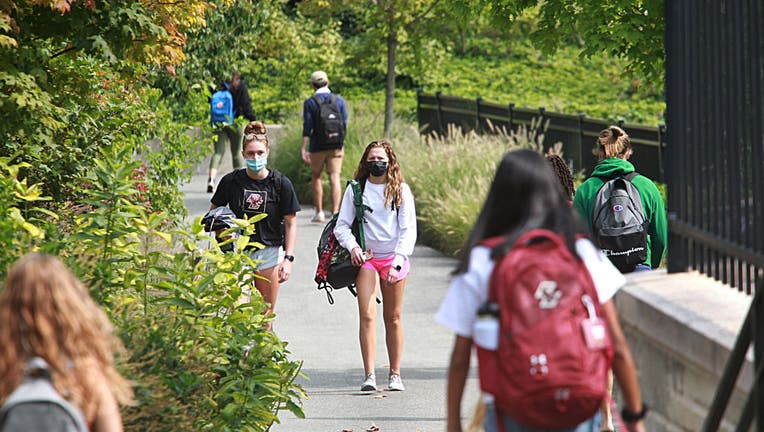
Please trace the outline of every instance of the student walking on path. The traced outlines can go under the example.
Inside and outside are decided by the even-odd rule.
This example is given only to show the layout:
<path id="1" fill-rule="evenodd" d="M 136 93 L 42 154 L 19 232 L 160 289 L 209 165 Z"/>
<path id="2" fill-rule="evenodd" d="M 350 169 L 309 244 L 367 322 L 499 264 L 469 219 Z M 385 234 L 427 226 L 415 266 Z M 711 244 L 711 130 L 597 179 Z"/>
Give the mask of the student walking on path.
<path id="1" fill-rule="evenodd" d="M 353 265 L 361 267 L 356 280 L 357 296 L 360 324 L 359 337 L 365 377 L 361 387 L 361 391 L 373 391 L 377 389 L 375 370 L 376 338 L 375 322 L 376 316 L 377 281 L 381 289 L 386 342 L 389 360 L 388 389 L 398 391 L 405 390 L 401 377 L 401 358 L 403 350 L 403 332 L 401 316 L 404 289 L 410 269 L 409 257 L 413 252 L 417 235 L 416 215 L 413 196 L 404 178 L 391 144 L 385 140 L 368 143 L 353 177 L 363 184 L 363 203 L 367 210 L 364 215 L 364 229 L 367 251 L 362 250 L 351 229 L 355 216 L 355 210 L 352 187 L 348 187 L 345 192 L 334 232 L 341 246 L 350 252 Z"/>
<path id="2" fill-rule="evenodd" d="M 327 74 L 322 71 L 316 71 L 311 76 L 311 85 L 315 91 L 313 95 L 304 101 L 303 112 L 303 135 L 301 153 L 302 160 L 310 165 L 311 177 L 311 189 L 316 212 L 311 222 L 324 223 L 322 173 L 324 169 L 329 177 L 332 213 L 336 213 L 339 209 L 342 191 L 340 181 L 341 170 L 344 153 L 343 149 L 348 117 L 346 103 L 341 96 L 333 94 L 329 88 L 329 80 Z"/>
<path id="3" fill-rule="evenodd" d="M 255 286 L 269 306 L 265 314 L 269 314 L 274 311 L 280 284 L 288 280 L 292 272 L 292 266 L 297 235 L 296 213 L 301 210 L 293 185 L 288 178 L 276 170 L 267 168 L 267 164 L 270 148 L 265 126 L 260 122 L 256 121 L 248 124 L 245 128 L 243 155 L 247 168 L 236 170 L 224 176 L 211 200 L 210 210 L 222 206 L 228 206 L 238 218 L 247 218 L 266 213 L 266 218 L 255 222 L 255 231 L 250 238 L 250 242 L 257 242 L 266 246 L 261 249 L 250 248 L 250 258 L 259 261 L 256 274 L 262 277 L 255 278 Z M 273 322 L 268 322 L 266 328 L 270 330 Z"/>
<path id="4" fill-rule="evenodd" d="M 132 404 L 133 398 L 132 385 L 115 369 L 114 354 L 125 350 L 106 314 L 89 295 L 88 291 L 77 278 L 58 258 L 31 252 L 19 260 L 9 271 L 0 298 L 0 378 L 0 404 L 4 403 L 13 390 L 23 382 L 25 366 L 35 357 L 42 359 L 48 365 L 56 391 L 81 412 L 89 430 L 96 432 L 119 432 L 123 430 L 118 404 Z"/>
<path id="5" fill-rule="evenodd" d="M 521 235 L 533 229 L 545 229 L 560 236 L 571 255 L 582 261 L 591 279 L 605 317 L 605 321 L 615 352 L 613 367 L 624 397 L 627 417 L 633 421 L 627 424 L 630 431 L 644 431 L 642 418 L 645 412 L 633 359 L 619 323 L 612 297 L 626 280 L 591 242 L 583 236 L 584 230 L 560 187 L 559 182 L 546 160 L 535 152 L 527 149 L 508 153 L 499 164 L 482 209 L 469 236 L 445 298 L 436 315 L 436 320 L 456 334 L 450 361 L 447 390 L 447 431 L 461 432 L 461 412 L 462 396 L 468 373 L 478 311 L 487 301 L 494 264 L 502 258 Z M 485 431 L 530 432 L 535 430 L 522 425 L 494 405 L 493 395 L 485 394 L 487 408 L 484 425 Z M 598 413 L 577 427 L 563 430 L 579 432 L 599 430 Z M 505 239 L 492 249 L 481 243 L 487 239 L 500 237 Z M 501 315 L 509 312 L 498 310 L 502 324 L 510 319 Z M 536 291 L 536 297 L 540 303 L 547 298 Z M 522 308 L 540 307 L 535 303 L 530 302 Z M 555 303 L 540 306 L 547 309 L 557 307 Z M 560 339 L 559 343 L 573 343 Z M 514 287 L 504 286 L 505 291 Z"/>
<path id="6" fill-rule="evenodd" d="M 634 176 L 635 168 L 628 160 L 633 152 L 629 136 L 624 130 L 616 126 L 611 126 L 600 132 L 596 149 L 599 161 L 591 175 L 575 192 L 573 204 L 586 226 L 594 235 L 597 229 L 593 226 L 595 218 L 594 214 L 598 193 L 608 180 L 620 177 Z M 642 208 L 647 231 L 646 248 L 646 259 L 641 263 L 627 269 L 620 269 L 625 272 L 655 269 L 659 266 L 665 252 L 667 243 L 667 231 L 666 214 L 662 198 L 658 189 L 650 179 L 641 175 L 635 175 L 630 181 L 639 193 Z"/>
<path id="7" fill-rule="evenodd" d="M 230 147 L 231 156 L 234 170 L 242 169 L 245 164 L 244 160 L 241 155 L 242 143 L 241 129 L 235 121 L 236 118 L 242 117 L 251 122 L 256 120 L 256 116 L 253 110 L 250 97 L 246 83 L 241 77 L 239 72 L 234 72 L 232 78 L 221 85 L 220 89 L 227 88 L 231 94 L 233 101 L 233 116 L 228 124 L 220 124 L 216 130 L 217 139 L 214 146 L 214 153 L 210 161 L 208 181 L 207 182 L 207 192 L 212 193 L 215 186 L 215 181 L 220 165 L 225 154 L 226 147 Z"/>

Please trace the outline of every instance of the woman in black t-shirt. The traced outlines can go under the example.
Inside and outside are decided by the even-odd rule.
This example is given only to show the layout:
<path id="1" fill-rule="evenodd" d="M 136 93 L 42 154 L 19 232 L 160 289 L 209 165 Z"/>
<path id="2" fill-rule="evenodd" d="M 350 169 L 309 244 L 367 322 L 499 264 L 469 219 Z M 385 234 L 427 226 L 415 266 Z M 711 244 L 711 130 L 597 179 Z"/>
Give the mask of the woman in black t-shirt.
<path id="1" fill-rule="evenodd" d="M 211 209 L 227 205 L 238 218 L 250 218 L 263 213 L 268 215 L 255 223 L 255 231 L 250 238 L 251 242 L 261 243 L 265 248 L 251 248 L 250 257 L 258 262 L 256 274 L 263 277 L 255 279 L 255 287 L 270 305 L 265 314 L 273 313 L 280 284 L 288 279 L 292 271 L 293 256 L 296 240 L 296 212 L 300 211 L 299 203 L 291 181 L 278 171 L 266 168 L 269 151 L 269 144 L 264 123 L 254 120 L 245 127 L 242 153 L 246 163 L 246 168 L 233 171 L 222 178 L 211 200 Z M 269 321 L 266 327 L 270 330 L 273 324 Z M 282 260 L 281 254 L 282 246 L 285 253 Z"/>

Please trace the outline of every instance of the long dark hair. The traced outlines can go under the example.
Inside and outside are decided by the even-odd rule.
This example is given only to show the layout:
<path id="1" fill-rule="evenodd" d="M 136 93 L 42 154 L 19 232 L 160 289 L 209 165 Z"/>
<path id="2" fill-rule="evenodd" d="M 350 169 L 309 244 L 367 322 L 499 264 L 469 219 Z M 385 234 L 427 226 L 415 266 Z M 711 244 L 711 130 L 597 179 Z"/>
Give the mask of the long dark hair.
<path id="1" fill-rule="evenodd" d="M 545 228 L 562 235 L 574 256 L 576 235 L 582 235 L 585 231 L 582 223 L 564 195 L 558 180 L 547 160 L 536 152 L 529 150 L 518 150 L 507 153 L 499 164 L 483 206 L 462 250 L 460 260 L 455 273 L 462 273 L 468 271 L 471 249 L 484 239 L 503 235 L 506 240 L 493 250 L 492 255 L 494 259 L 507 253 L 516 240 L 526 231 L 536 228 Z"/>

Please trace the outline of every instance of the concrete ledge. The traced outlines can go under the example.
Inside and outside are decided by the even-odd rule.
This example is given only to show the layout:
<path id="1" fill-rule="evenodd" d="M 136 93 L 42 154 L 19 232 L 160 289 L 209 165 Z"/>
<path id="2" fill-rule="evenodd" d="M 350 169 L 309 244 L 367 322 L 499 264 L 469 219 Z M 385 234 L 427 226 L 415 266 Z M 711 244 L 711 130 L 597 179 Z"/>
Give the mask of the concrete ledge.
<path id="1" fill-rule="evenodd" d="M 672 274 L 660 270 L 629 275 L 627 285 L 620 291 L 615 300 L 622 323 L 638 365 L 644 398 L 654 409 L 647 426 L 653 431 L 696 431 L 700 429 L 714 395 L 728 358 L 749 308 L 752 297 L 746 295 L 696 272 Z M 739 376 L 735 391 L 729 404 L 721 430 L 734 430 L 745 399 L 750 390 L 753 377 L 753 356 L 749 348 L 747 360 Z"/>

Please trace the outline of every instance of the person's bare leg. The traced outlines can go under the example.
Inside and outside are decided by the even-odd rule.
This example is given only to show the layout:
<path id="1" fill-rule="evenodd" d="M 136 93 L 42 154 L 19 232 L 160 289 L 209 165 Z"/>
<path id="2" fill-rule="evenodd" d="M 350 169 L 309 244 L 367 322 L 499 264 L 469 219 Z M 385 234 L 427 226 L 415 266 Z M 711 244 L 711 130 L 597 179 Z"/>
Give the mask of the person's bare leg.
<path id="1" fill-rule="evenodd" d="M 365 375 L 374 374 L 375 370 L 376 340 L 375 322 L 376 316 L 376 288 L 377 274 L 372 269 L 360 269 L 357 279 L 357 298 L 359 314 L 359 338 Z"/>
<path id="2" fill-rule="evenodd" d="M 406 280 L 405 278 L 393 284 L 382 282 L 381 288 L 383 299 L 383 315 L 385 327 L 386 341 L 390 367 L 390 374 L 400 375 L 401 360 L 403 349 L 403 333 L 401 319 L 401 314 L 403 299 L 403 294 Z"/>
<path id="3" fill-rule="evenodd" d="M 279 265 L 277 265 L 268 269 L 258 270 L 256 273 L 264 278 L 255 278 L 255 286 L 262 296 L 265 302 L 269 304 L 265 312 L 266 315 L 270 314 L 274 312 L 279 288 L 279 284 L 277 272 Z M 269 321 L 265 326 L 266 330 L 272 330 L 273 322 Z"/>
<path id="4" fill-rule="evenodd" d="M 321 176 L 320 170 L 317 174 L 313 173 L 311 175 L 311 184 L 314 204 L 316 213 L 321 214 L 323 210 L 323 194 Z"/>
<path id="5" fill-rule="evenodd" d="M 207 187 L 207 192 L 212 193 L 216 182 L 215 180 L 218 173 L 218 170 L 224 155 L 226 146 L 230 139 L 226 129 L 221 129 L 216 131 L 217 138 L 214 143 L 214 152 L 210 160 Z"/>
<path id="6" fill-rule="evenodd" d="M 330 173 L 329 178 L 331 194 L 332 210 L 333 213 L 337 213 L 339 210 L 342 197 L 343 191 L 341 187 L 341 175 L 340 171 L 335 173 Z"/>

